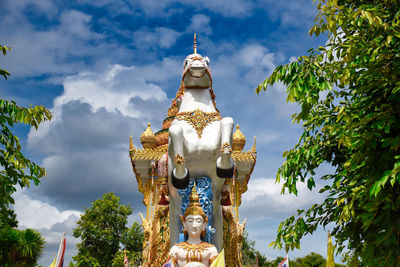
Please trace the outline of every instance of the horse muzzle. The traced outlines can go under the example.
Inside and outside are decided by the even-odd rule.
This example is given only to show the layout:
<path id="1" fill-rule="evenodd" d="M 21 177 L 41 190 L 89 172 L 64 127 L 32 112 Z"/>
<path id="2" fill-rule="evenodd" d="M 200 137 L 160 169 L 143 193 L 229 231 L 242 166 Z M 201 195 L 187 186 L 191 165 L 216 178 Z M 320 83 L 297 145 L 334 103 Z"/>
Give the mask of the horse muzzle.
<path id="1" fill-rule="evenodd" d="M 190 77 L 191 76 L 195 78 L 202 78 L 205 74 L 205 68 L 203 67 L 191 67 L 189 70 Z"/>

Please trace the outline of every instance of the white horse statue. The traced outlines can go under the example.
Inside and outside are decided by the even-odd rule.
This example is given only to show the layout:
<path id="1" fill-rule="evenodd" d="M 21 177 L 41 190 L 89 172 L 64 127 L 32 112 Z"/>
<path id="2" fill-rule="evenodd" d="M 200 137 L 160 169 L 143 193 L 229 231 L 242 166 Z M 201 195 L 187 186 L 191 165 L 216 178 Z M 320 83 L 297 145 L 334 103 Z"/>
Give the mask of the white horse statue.
<path id="1" fill-rule="evenodd" d="M 179 236 L 182 199 L 177 190 L 188 187 L 189 178 L 207 176 L 211 178 L 213 199 L 213 222 L 212 226 L 215 230 L 214 244 L 220 252 L 223 245 L 223 220 L 220 202 L 221 192 L 224 182 L 224 178 L 229 178 L 233 176 L 234 163 L 231 156 L 232 134 L 234 123 L 233 119 L 229 117 L 222 118 L 215 106 L 211 95 L 212 81 L 209 66 L 209 59 L 197 53 L 195 44 L 194 54 L 188 55 L 184 62 L 184 71 L 182 79 L 184 87 L 184 94 L 181 100 L 177 114 L 169 129 L 168 160 L 170 199 L 170 238 L 172 246 L 177 243 Z"/>

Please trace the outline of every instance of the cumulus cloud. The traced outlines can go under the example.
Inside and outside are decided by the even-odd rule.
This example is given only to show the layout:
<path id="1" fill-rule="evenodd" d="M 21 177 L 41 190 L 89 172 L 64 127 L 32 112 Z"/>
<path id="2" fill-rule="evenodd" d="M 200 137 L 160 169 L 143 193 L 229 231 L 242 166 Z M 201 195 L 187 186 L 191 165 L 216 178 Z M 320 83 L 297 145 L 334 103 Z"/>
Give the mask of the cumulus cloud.
<path id="1" fill-rule="evenodd" d="M 69 210 L 61 211 L 54 206 L 44 202 L 37 200 L 31 199 L 25 192 L 20 190 L 14 195 L 15 201 L 14 210 L 17 214 L 17 218 L 20 227 L 32 228 L 37 229 L 41 229 L 45 228 L 49 230 L 53 226 L 57 223 L 61 223 L 65 221 L 70 217 L 79 217 L 81 213 L 76 210 Z"/>
<path id="2" fill-rule="evenodd" d="M 165 92 L 157 83 L 169 81 L 173 76 L 167 75 L 170 64 L 176 64 L 170 60 L 165 60 L 154 65 L 139 68 L 116 65 L 111 66 L 100 72 L 86 71 L 67 77 L 64 81 L 64 92 L 54 100 L 52 111 L 56 115 L 54 119 L 43 124 L 37 131 L 33 130 L 28 134 L 28 145 L 33 151 L 47 153 L 42 162 L 48 174 L 39 188 L 32 190 L 37 194 L 43 194 L 65 208 L 72 208 L 80 209 L 101 196 L 105 192 L 114 191 L 117 195 L 125 197 L 140 205 L 140 194 L 137 190 L 137 185 L 129 161 L 128 154 L 129 136 L 133 135 L 135 145 L 140 146 L 139 137 L 146 127 L 147 121 L 154 122 L 153 127 L 154 132 L 161 127 L 160 118 L 164 117 L 170 104 Z M 155 77 L 154 73 L 164 73 Z"/>
<path id="3" fill-rule="evenodd" d="M 212 31 L 210 25 L 209 26 L 210 19 L 209 17 L 203 14 L 196 14 L 192 16 L 190 25 L 187 27 L 186 31 L 190 33 L 192 32 L 199 33 L 203 33 L 207 35 L 211 34 Z"/>
<path id="4" fill-rule="evenodd" d="M 153 30 L 148 30 L 150 29 L 143 28 L 133 34 L 133 42 L 136 48 L 143 49 L 147 49 L 152 50 L 157 48 L 157 46 L 161 48 L 169 48 L 175 44 L 181 33 L 172 29 L 164 27 L 158 27 Z"/>
<path id="5" fill-rule="evenodd" d="M 262 217 L 266 218 L 295 213 L 297 209 L 302 209 L 320 201 L 321 199 L 321 195 L 313 191 L 309 191 L 305 183 L 300 183 L 297 185 L 299 192 L 297 196 L 289 194 L 281 195 L 282 184 L 276 184 L 274 178 L 252 178 L 248 185 L 248 190 L 242 197 L 241 213 L 244 217 L 248 217 L 252 218 L 257 217 Z"/>
<path id="6" fill-rule="evenodd" d="M 306 26 L 303 22 L 312 22 L 312 19 L 316 13 L 316 9 L 312 2 L 307 0 L 292 1 L 288 0 L 275 1 L 267 0 L 259 0 L 257 5 L 265 9 L 269 16 L 270 20 L 280 20 L 281 25 L 285 27 L 302 27 Z"/>
<path id="7" fill-rule="evenodd" d="M 76 253 L 76 245 L 80 240 L 73 237 L 73 230 L 76 226 L 76 222 L 80 219 L 81 212 L 77 210 L 60 210 L 55 206 L 43 201 L 31 198 L 25 189 L 23 190 L 19 190 L 14 194 L 15 202 L 13 206 L 18 220 L 20 229 L 33 228 L 41 233 L 46 242 L 46 252 L 44 256 L 39 259 L 39 263 L 44 265 L 52 261 L 55 254 L 57 253 L 63 232 L 66 232 L 66 249 L 64 258 L 67 259 L 66 264 Z"/>
<path id="8" fill-rule="evenodd" d="M 49 9 L 53 12 L 50 23 L 37 27 L 25 16 L 24 10 L 40 5 L 27 1 L 23 1 L 17 5 L 7 4 L 1 12 L 2 18 L 2 26 L 0 30 L 0 35 L 6 36 L 3 41 L 8 46 L 12 47 L 12 51 L 3 59 L 3 63 L 12 74 L 12 77 L 20 77 L 45 75 L 65 75 L 76 73 L 93 64 L 92 60 L 96 58 L 96 62 L 101 65 L 107 64 L 113 61 L 121 61 L 126 60 L 127 55 L 131 55 L 124 46 L 117 45 L 111 40 L 107 40 L 105 35 L 97 32 L 92 29 L 93 17 L 81 11 L 71 9 L 64 10 L 61 12 L 57 11 L 57 7 L 50 3 L 44 6 L 40 6 L 40 12 L 37 16 L 41 15 Z"/>
<path id="9" fill-rule="evenodd" d="M 249 15 L 249 14 L 253 7 L 253 3 L 249 1 L 237 0 L 231 0 L 228 5 L 226 1 L 220 0 L 207 0 L 195 2 L 188 0 L 169 0 L 165 1 L 147 0 L 137 0 L 137 2 L 146 14 L 150 16 L 167 16 L 174 12 L 175 6 L 179 4 L 189 6 L 195 9 L 206 9 L 210 11 L 215 12 L 227 17 L 243 17 Z"/>

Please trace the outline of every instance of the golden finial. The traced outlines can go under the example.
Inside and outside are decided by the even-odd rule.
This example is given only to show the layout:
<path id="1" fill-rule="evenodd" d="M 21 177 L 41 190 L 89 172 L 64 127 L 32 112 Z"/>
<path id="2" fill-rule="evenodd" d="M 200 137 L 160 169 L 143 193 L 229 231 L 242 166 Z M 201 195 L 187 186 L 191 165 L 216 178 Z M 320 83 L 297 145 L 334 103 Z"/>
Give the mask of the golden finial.
<path id="1" fill-rule="evenodd" d="M 251 152 L 256 153 L 257 152 L 256 149 L 256 136 L 254 136 L 254 140 L 253 147 L 252 146 Z"/>
<path id="2" fill-rule="evenodd" d="M 140 137 L 140 138 L 143 148 L 149 148 L 151 149 L 155 147 L 155 135 L 152 131 L 150 127 L 151 126 L 149 122 L 148 121 L 148 126 L 146 130 L 144 131 Z"/>
<path id="3" fill-rule="evenodd" d="M 129 151 L 134 151 L 135 149 L 133 145 L 132 136 L 130 136 L 129 147 Z"/>
<path id="4" fill-rule="evenodd" d="M 197 44 L 196 37 L 196 33 L 194 33 L 194 45 L 193 46 L 194 50 L 194 54 L 197 54 Z"/>
<path id="5" fill-rule="evenodd" d="M 185 219 L 188 215 L 198 215 L 202 216 L 204 221 L 206 220 L 206 216 L 204 211 L 199 201 L 199 196 L 197 192 L 196 186 L 193 186 L 190 197 L 189 198 L 189 204 L 184 214 Z"/>
<path id="6" fill-rule="evenodd" d="M 244 135 L 240 130 L 239 128 L 239 124 L 237 124 L 237 128 L 233 135 L 232 143 L 232 147 L 234 151 L 242 151 L 246 143 L 246 139 Z"/>

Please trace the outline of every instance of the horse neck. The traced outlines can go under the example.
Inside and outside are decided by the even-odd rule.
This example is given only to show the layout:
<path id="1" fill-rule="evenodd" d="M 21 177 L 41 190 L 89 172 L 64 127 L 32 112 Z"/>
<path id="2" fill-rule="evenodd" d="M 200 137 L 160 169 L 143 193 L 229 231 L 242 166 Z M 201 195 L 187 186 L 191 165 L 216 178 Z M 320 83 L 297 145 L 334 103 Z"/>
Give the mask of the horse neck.
<path id="1" fill-rule="evenodd" d="M 203 111 L 204 112 L 216 112 L 216 110 L 212 101 L 211 95 L 209 89 L 185 89 L 185 92 L 183 96 L 179 111 L 180 112 L 195 111 L 193 110 L 199 109 Z"/>

